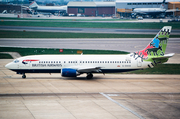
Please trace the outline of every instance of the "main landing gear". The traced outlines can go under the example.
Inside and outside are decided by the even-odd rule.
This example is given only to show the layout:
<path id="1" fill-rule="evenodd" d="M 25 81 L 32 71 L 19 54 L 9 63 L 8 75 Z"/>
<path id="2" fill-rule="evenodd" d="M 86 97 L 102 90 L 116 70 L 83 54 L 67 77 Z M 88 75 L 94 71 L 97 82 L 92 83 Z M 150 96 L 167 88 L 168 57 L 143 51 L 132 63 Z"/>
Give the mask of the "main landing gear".
<path id="1" fill-rule="evenodd" d="M 93 74 L 91 73 L 87 73 L 87 77 L 85 78 L 90 79 L 94 78 L 93 77 Z"/>
<path id="2" fill-rule="evenodd" d="M 23 79 L 27 78 L 26 77 L 25 73 L 23 73 L 22 76 Z"/>

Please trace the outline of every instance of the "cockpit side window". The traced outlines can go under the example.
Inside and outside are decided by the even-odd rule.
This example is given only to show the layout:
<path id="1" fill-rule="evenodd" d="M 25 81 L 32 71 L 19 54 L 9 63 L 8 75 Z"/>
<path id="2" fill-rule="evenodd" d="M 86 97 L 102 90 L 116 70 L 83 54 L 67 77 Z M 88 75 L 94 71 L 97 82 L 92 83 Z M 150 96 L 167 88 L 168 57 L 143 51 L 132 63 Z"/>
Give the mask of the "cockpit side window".
<path id="1" fill-rule="evenodd" d="M 17 63 L 20 61 L 16 59 L 12 62 Z"/>

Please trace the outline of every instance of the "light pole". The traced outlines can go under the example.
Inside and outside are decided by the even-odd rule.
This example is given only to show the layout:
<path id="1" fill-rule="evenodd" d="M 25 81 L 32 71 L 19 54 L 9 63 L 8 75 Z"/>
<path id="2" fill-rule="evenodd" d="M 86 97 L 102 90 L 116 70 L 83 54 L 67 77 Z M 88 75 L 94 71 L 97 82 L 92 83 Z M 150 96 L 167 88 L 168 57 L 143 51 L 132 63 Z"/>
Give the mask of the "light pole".
<path id="1" fill-rule="evenodd" d="M 116 16 L 116 0 L 115 1 L 115 18 Z"/>
<path id="2" fill-rule="evenodd" d="M 173 20 L 175 17 L 175 13 L 174 12 L 175 8 L 174 4 L 176 3 L 174 1 L 173 4 Z"/>

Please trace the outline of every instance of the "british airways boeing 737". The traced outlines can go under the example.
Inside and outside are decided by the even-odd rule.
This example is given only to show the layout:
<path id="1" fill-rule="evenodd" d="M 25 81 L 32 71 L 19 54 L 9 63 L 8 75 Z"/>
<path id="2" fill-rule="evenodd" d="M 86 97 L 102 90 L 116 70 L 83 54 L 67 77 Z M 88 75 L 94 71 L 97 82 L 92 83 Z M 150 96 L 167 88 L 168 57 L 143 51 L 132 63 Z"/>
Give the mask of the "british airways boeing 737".
<path id="1" fill-rule="evenodd" d="M 152 40 L 147 46 L 145 49 L 130 54 L 124 55 L 41 55 L 27 56 L 15 59 L 13 62 L 8 63 L 5 67 L 13 71 L 17 72 L 17 74 L 22 74 L 22 78 L 26 78 L 25 72 L 26 73 L 60 73 L 64 77 L 76 77 L 81 74 L 86 73 L 87 75 L 87 79 L 89 79 L 93 78 L 93 73 L 107 73 L 124 72 L 143 69 L 147 68 L 151 68 L 155 66 L 156 64 L 161 63 L 167 62 L 168 58 L 172 57 L 175 53 L 167 54 L 165 56 L 165 52 L 171 30 L 171 26 L 164 26 L 159 32 Z"/>

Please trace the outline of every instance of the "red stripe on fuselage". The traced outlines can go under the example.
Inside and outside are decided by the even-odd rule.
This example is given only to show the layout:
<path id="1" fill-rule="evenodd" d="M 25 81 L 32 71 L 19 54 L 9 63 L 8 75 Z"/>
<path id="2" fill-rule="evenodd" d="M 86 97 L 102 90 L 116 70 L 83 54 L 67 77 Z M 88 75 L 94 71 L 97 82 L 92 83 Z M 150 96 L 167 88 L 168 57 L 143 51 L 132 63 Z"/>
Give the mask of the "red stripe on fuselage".
<path id="1" fill-rule="evenodd" d="M 28 60 L 23 60 L 23 62 L 32 61 L 39 61 L 39 60 L 27 59 Z"/>

